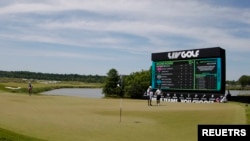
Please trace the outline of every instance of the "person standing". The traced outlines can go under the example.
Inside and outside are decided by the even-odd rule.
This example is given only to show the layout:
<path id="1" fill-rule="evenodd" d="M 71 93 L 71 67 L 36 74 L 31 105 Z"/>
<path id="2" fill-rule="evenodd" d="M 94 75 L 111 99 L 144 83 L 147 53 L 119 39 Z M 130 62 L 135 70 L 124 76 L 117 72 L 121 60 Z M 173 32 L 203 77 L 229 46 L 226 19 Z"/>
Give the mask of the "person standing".
<path id="1" fill-rule="evenodd" d="M 28 86 L 28 90 L 29 96 L 31 96 L 33 87 L 31 83 L 29 82 Z"/>
<path id="2" fill-rule="evenodd" d="M 162 91 L 159 89 L 161 88 L 158 88 L 155 93 L 156 95 L 156 102 L 158 107 L 160 104 L 160 97 L 161 99 Z"/>
<path id="3" fill-rule="evenodd" d="M 153 92 L 151 86 L 149 86 L 147 90 L 148 104 L 148 106 L 152 106 L 152 100 Z"/>

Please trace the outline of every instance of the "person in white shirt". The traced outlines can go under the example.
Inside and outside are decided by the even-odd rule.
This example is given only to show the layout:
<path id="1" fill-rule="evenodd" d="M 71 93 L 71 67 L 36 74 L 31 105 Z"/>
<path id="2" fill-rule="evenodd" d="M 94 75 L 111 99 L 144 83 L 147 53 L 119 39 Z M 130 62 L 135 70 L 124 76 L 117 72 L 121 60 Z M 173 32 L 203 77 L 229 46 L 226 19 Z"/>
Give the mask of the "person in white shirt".
<path id="1" fill-rule="evenodd" d="M 155 93 L 156 95 L 156 102 L 158 107 L 160 104 L 160 97 L 161 99 L 162 91 L 159 89 L 161 88 L 158 88 Z"/>
<path id="2" fill-rule="evenodd" d="M 147 90 L 148 102 L 148 106 L 152 106 L 152 102 L 153 92 L 151 86 L 149 86 L 149 88 Z"/>

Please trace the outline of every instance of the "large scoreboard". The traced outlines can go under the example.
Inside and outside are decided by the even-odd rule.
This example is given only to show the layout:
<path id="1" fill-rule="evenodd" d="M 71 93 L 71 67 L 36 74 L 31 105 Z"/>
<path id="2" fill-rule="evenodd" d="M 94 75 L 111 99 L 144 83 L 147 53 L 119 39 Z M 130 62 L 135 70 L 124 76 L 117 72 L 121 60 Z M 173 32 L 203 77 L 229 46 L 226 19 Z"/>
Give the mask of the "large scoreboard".
<path id="1" fill-rule="evenodd" d="M 213 47 L 211 48 L 194 49 L 188 50 L 183 50 L 167 52 L 152 53 L 152 88 L 155 89 L 159 88 L 163 90 L 163 91 L 172 92 L 200 93 L 205 94 L 203 93 L 224 94 L 225 92 L 225 50 L 219 47 Z"/>

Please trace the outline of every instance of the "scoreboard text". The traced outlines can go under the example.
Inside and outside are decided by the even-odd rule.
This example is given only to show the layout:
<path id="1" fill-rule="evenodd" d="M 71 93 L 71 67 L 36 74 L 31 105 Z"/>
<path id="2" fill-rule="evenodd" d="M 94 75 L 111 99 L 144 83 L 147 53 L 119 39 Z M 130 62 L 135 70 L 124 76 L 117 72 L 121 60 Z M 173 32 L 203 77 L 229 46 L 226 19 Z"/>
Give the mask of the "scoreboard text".
<path id="1" fill-rule="evenodd" d="M 197 92 L 204 93 L 202 92 L 217 93 L 225 93 L 225 50 L 216 46 L 215 48 L 210 48 L 190 50 L 176 51 L 172 52 L 152 53 L 152 86 L 154 89 L 161 88 L 162 90 L 166 90 L 172 92 L 176 91 L 181 92 L 181 91 L 190 92 Z"/>

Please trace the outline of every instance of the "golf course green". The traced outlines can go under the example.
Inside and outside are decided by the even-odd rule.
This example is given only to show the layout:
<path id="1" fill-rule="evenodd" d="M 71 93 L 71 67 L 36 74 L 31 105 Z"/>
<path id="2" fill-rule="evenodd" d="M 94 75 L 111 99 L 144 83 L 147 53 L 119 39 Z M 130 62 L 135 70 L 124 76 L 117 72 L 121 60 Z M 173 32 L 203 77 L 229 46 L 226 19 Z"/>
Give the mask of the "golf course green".
<path id="1" fill-rule="evenodd" d="M 150 141 L 154 140 L 175 141 L 193 141 L 197 140 L 197 128 L 198 124 L 247 124 L 246 112 L 246 108 L 245 104 L 231 102 L 225 103 L 177 103 L 161 102 L 161 106 L 156 106 L 156 102 L 153 100 L 153 106 L 148 106 L 146 100 L 118 99 L 106 99 L 84 98 L 64 96 L 48 96 L 19 94 L 0 91 L 0 110 L 1 114 L 0 123 L 0 141 L 13 141 L 17 140 L 21 141 L 25 140 L 34 141 L 42 140 L 47 141 L 130 141 Z"/>

